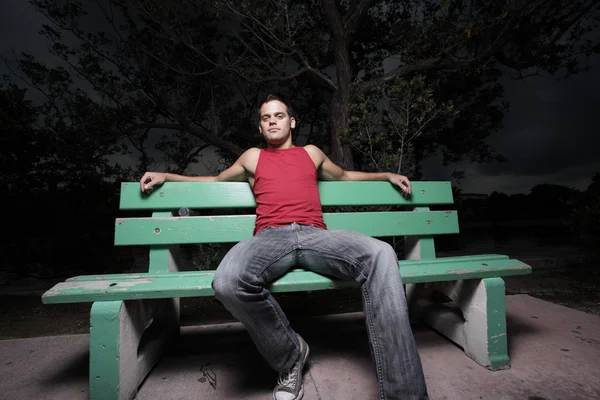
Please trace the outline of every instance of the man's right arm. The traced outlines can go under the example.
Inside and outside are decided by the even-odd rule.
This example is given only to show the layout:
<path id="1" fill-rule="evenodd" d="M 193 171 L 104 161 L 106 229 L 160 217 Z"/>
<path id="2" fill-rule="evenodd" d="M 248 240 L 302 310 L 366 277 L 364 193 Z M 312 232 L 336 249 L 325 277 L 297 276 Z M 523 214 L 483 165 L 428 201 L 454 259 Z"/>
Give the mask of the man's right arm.
<path id="1" fill-rule="evenodd" d="M 146 172 L 140 180 L 140 186 L 142 191 L 151 190 L 152 186 L 159 185 L 167 181 L 176 182 L 214 182 L 237 181 L 244 181 L 248 179 L 248 174 L 245 167 L 250 153 L 253 149 L 251 149 L 243 153 L 233 165 L 216 176 L 186 176 L 172 173 L 152 172 Z"/>

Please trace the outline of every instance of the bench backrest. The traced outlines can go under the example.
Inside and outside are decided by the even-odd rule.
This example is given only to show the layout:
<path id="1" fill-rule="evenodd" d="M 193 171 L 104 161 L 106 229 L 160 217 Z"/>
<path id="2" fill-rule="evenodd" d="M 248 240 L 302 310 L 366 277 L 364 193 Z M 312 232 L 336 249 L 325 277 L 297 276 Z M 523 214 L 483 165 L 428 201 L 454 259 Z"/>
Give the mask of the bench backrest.
<path id="1" fill-rule="evenodd" d="M 115 245 L 147 245 L 160 246 L 177 244 L 237 242 L 251 236 L 254 228 L 255 215 L 251 213 L 244 215 L 217 215 L 190 217 L 171 216 L 171 212 L 181 208 L 200 209 L 236 209 L 243 208 L 254 209 L 256 205 L 249 183 L 232 182 L 188 183 L 170 182 L 166 183 L 149 194 L 142 194 L 139 182 L 126 182 L 121 185 L 120 210 L 145 210 L 153 212 L 152 217 L 136 218 L 120 218 L 116 220 Z M 430 211 L 427 206 L 453 204 L 451 182 L 413 182 L 411 196 L 405 197 L 390 182 L 318 182 L 322 206 L 413 206 L 417 212 L 408 211 L 379 211 L 324 213 L 324 219 L 329 229 L 347 229 L 378 237 L 393 236 L 426 236 L 459 233 L 458 222 L 456 211 Z"/>

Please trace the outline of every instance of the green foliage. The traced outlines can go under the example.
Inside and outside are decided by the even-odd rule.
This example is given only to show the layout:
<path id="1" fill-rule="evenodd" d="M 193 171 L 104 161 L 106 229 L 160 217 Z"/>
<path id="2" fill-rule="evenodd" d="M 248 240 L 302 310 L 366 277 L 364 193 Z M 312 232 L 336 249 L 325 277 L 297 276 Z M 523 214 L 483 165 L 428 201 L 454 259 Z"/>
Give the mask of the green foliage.
<path id="1" fill-rule="evenodd" d="M 128 178 L 127 171 L 112 164 L 104 155 L 106 149 L 96 145 L 100 139 L 97 135 L 86 135 L 86 128 L 96 123 L 93 107 L 84 101 L 73 103 L 88 112 L 88 119 L 84 122 L 83 115 L 73 114 L 73 118 L 69 117 L 69 107 L 42 114 L 44 107 L 37 106 L 25 98 L 27 92 L 10 84 L 0 88 L 0 125 L 5 146 L 0 158 L 0 162 L 3 172 L 0 176 L 0 183 L 7 194 L 9 214 L 9 228 L 2 242 L 2 249 L 7 256 L 4 269 L 22 275 L 36 274 L 43 277 L 65 275 L 72 271 L 87 272 L 119 267 L 113 257 L 112 238 L 119 191 L 119 182 Z"/>
<path id="2" fill-rule="evenodd" d="M 417 75 L 409 79 L 398 79 L 380 90 L 361 97 L 358 102 L 350 106 L 350 126 L 344 137 L 362 157 L 360 157 L 364 169 L 379 171 L 391 171 L 396 173 L 414 176 L 419 164 L 423 160 L 421 143 L 435 141 L 435 135 L 443 128 L 446 121 L 455 117 L 457 113 L 453 101 L 446 102 L 434 93 L 434 89 L 424 75 Z"/>

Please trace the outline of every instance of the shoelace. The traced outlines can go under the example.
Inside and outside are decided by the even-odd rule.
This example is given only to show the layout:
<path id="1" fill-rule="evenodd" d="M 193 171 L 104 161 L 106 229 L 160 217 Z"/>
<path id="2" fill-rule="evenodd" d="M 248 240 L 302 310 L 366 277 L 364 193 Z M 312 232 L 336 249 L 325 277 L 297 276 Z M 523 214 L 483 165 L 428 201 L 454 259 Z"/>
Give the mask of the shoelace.
<path id="1" fill-rule="evenodd" d="M 291 383 L 295 381 L 298 371 L 297 372 L 298 363 L 295 363 L 289 371 L 283 372 L 280 376 L 278 380 L 278 385 L 285 386 L 283 387 L 288 387 L 292 384 Z"/>

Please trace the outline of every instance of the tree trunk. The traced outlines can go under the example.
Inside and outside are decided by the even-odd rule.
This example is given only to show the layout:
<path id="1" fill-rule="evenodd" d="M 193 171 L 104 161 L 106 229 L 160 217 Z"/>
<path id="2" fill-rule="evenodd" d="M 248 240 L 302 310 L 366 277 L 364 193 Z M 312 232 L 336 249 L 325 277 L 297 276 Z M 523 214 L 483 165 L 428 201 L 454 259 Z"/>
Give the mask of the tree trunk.
<path id="1" fill-rule="evenodd" d="M 332 47 L 336 71 L 336 85 L 328 105 L 330 114 L 329 127 L 329 136 L 331 159 L 345 170 L 351 170 L 355 168 L 350 144 L 342 144 L 341 135 L 348 134 L 349 118 L 348 108 L 356 92 L 355 90 L 350 49 L 353 38 L 373 1 L 371 0 L 354 1 L 351 5 L 341 6 L 339 0 L 323 0 L 323 8 L 332 36 Z M 341 7 L 345 12 L 345 16 L 340 13 Z"/>
<path id="2" fill-rule="evenodd" d="M 354 161 L 350 146 L 343 144 L 340 136 L 348 129 L 348 106 L 350 99 L 349 93 L 343 93 L 347 90 L 338 89 L 333 95 L 329 105 L 330 117 L 328 131 L 330 147 L 330 156 L 333 162 L 346 170 L 354 170 Z"/>
<path id="3" fill-rule="evenodd" d="M 333 47 L 336 66 L 337 84 L 337 88 L 334 92 L 329 104 L 330 119 L 329 122 L 329 133 L 330 148 L 332 161 L 345 170 L 354 170 L 354 162 L 350 145 L 343 145 L 341 139 L 341 135 L 345 134 L 348 128 L 349 116 L 348 107 L 351 101 L 352 81 L 352 74 L 348 40 L 345 36 L 333 38 Z"/>

